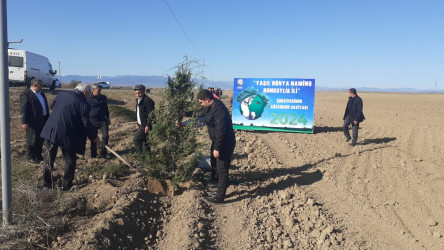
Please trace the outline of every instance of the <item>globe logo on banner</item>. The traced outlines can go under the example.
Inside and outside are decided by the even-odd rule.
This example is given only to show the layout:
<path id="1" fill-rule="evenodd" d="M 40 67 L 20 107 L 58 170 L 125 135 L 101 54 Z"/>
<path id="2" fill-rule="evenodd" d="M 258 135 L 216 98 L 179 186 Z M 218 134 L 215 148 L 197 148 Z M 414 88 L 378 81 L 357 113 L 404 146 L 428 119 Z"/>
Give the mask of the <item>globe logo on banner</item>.
<path id="1" fill-rule="evenodd" d="M 309 133 L 313 133 L 315 86 L 315 79 L 295 78 L 234 78 L 232 112 L 233 129 L 276 131 Z"/>
<path id="2" fill-rule="evenodd" d="M 258 91 L 253 88 L 248 88 L 243 91 L 237 96 L 236 100 L 239 104 L 239 111 L 246 119 L 251 120 L 255 120 L 261 117 L 268 102 L 269 102 L 268 98 L 264 95 L 259 93 Z"/>
<path id="3" fill-rule="evenodd" d="M 241 114 L 247 119 L 251 120 L 255 120 L 262 116 L 265 107 L 263 102 L 262 99 L 257 96 L 249 96 L 241 101 L 240 110 Z"/>

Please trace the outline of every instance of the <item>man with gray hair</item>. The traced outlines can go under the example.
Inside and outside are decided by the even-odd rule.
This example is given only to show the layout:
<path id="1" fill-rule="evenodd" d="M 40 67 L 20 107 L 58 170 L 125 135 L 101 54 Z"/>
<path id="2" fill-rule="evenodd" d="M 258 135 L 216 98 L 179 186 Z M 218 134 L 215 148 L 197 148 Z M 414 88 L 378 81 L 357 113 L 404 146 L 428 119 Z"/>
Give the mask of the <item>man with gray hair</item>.
<path id="1" fill-rule="evenodd" d="M 76 165 L 76 154 L 84 154 L 87 137 L 95 143 L 101 142 L 97 136 L 97 131 L 93 129 L 89 118 L 90 110 L 90 106 L 87 101 L 91 93 L 91 86 L 81 83 L 76 86 L 75 91 L 60 91 L 51 105 L 52 113 L 42 131 L 41 137 L 45 139 L 45 152 L 43 176 L 45 186 L 53 189 L 54 185 L 51 172 L 53 168 L 58 147 L 62 147 L 62 155 L 65 162 L 65 166 L 63 179 L 61 189 L 66 191 L 72 187 Z"/>

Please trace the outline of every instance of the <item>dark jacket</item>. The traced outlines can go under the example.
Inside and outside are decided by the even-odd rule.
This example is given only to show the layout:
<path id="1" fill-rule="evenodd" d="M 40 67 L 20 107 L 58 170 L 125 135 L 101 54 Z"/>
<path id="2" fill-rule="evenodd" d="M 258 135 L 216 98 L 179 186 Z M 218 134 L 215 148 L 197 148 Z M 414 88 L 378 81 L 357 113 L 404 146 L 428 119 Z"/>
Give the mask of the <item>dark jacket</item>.
<path id="1" fill-rule="evenodd" d="M 225 152 L 229 152 L 233 150 L 235 146 L 235 136 L 232 123 L 231 115 L 226 107 L 220 100 L 214 99 L 213 103 L 207 111 L 205 115 L 205 124 L 207 125 L 208 129 L 209 136 L 214 144 L 214 150 L 220 151 L 222 155 Z"/>
<path id="2" fill-rule="evenodd" d="M 151 129 L 152 129 L 152 121 L 148 119 L 149 114 L 154 110 L 155 106 L 155 104 L 153 100 L 146 95 L 143 95 L 141 100 L 140 103 L 138 103 L 138 99 L 136 99 L 136 112 L 137 110 L 137 106 L 139 106 L 139 115 L 141 120 L 141 124 L 138 124 L 143 128 L 147 126 Z"/>
<path id="3" fill-rule="evenodd" d="M 101 94 L 97 96 L 90 95 L 92 96 L 87 100 L 91 108 L 90 113 L 90 119 L 98 122 L 105 121 L 107 120 L 105 119 L 109 119 L 109 111 L 107 101 L 107 97 Z"/>
<path id="4" fill-rule="evenodd" d="M 349 116 L 349 121 L 352 122 L 354 121 L 361 122 L 365 119 L 365 117 L 363 113 L 363 102 L 361 98 L 357 95 L 356 94 L 354 98 L 350 97 L 349 98 L 343 119 L 344 121 L 347 116 Z"/>
<path id="5" fill-rule="evenodd" d="M 20 101 L 21 123 L 24 124 L 28 124 L 32 128 L 36 130 L 41 130 L 44 126 L 49 116 L 49 111 L 47 99 L 45 94 L 42 91 L 41 94 L 44 100 L 47 112 L 46 116 L 44 115 L 44 111 L 40 102 L 38 98 L 34 92 L 30 89 L 29 89 L 21 93 L 20 97 Z"/>
<path id="6" fill-rule="evenodd" d="M 52 112 L 41 134 L 41 137 L 48 140 L 52 143 L 65 149 L 80 154 L 84 154 L 85 150 L 86 136 L 93 141 L 97 136 L 97 132 L 93 129 L 89 119 L 90 107 L 84 95 L 78 90 L 72 91 L 61 91 L 56 97 L 51 106 Z"/>

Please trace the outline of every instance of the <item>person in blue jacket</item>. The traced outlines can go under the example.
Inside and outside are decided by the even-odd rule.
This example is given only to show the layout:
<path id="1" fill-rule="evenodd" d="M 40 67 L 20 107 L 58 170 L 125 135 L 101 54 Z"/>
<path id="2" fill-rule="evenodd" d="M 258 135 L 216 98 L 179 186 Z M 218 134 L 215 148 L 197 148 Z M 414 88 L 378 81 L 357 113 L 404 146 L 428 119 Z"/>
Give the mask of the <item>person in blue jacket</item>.
<path id="1" fill-rule="evenodd" d="M 349 96 L 349 100 L 348 101 L 343 119 L 344 120 L 343 127 L 343 131 L 346 138 L 346 142 L 352 140 L 349 146 L 355 146 L 357 142 L 358 137 L 359 123 L 363 121 L 365 117 L 363 113 L 363 103 L 362 99 L 358 96 L 355 88 L 351 88 L 348 92 Z M 349 129 L 350 123 L 352 126 L 352 132 L 353 138 L 350 137 Z"/>
<path id="2" fill-rule="evenodd" d="M 89 119 L 90 109 L 87 99 L 91 94 L 91 87 L 86 84 L 81 83 L 76 86 L 75 91 L 61 91 L 56 97 L 51 106 L 52 112 L 43 129 L 41 135 L 45 140 L 44 146 L 45 146 L 43 178 L 46 186 L 50 188 L 53 187 L 53 183 L 51 171 L 52 171 L 58 147 L 62 148 L 62 154 L 65 164 L 63 180 L 61 187 L 62 190 L 69 190 L 72 186 L 76 165 L 76 154 L 84 155 L 86 140 L 87 137 L 95 143 L 101 142 L 97 136 L 97 130 L 94 129 Z"/>

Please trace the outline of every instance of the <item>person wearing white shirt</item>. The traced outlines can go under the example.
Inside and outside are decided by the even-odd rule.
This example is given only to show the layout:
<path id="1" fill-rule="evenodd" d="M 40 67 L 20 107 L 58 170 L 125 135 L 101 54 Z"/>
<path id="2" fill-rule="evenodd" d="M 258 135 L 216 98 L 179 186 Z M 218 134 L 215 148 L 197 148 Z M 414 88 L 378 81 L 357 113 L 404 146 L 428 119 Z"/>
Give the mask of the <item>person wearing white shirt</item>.
<path id="1" fill-rule="evenodd" d="M 49 116 L 49 112 L 47 99 L 44 93 L 42 92 L 43 84 L 41 80 L 35 78 L 31 80 L 29 89 L 21 93 L 20 99 L 21 126 L 26 132 L 26 155 L 29 162 L 36 164 L 43 160 L 42 151 L 43 139 L 39 136 Z"/>
<path id="2" fill-rule="evenodd" d="M 139 84 L 134 87 L 134 91 L 136 98 L 137 127 L 137 131 L 135 135 L 133 140 L 135 147 L 137 153 L 143 153 L 143 146 L 145 146 L 148 152 L 151 149 L 147 143 L 147 135 L 152 128 L 152 122 L 149 117 L 149 114 L 154 111 L 155 105 L 154 101 L 146 95 L 145 85 Z"/>

